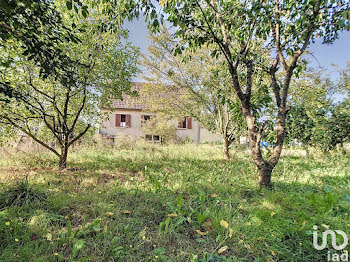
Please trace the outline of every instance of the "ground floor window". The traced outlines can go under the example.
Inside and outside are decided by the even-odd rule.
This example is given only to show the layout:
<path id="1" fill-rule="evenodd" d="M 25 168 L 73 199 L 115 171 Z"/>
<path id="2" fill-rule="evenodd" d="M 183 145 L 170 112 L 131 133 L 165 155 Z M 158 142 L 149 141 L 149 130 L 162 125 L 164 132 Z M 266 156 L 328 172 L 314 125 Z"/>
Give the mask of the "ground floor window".
<path id="1" fill-rule="evenodd" d="M 146 141 L 153 142 L 161 142 L 161 136 L 157 135 L 146 135 L 145 138 Z"/>

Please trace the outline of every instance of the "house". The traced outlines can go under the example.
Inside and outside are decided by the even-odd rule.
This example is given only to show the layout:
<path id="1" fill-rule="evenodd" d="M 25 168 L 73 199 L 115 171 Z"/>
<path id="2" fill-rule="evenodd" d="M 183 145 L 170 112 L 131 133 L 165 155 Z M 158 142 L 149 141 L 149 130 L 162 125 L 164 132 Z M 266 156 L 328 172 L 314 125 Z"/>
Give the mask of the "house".
<path id="1" fill-rule="evenodd" d="M 142 130 L 142 124 L 153 117 L 157 116 L 157 112 L 151 112 L 145 102 L 144 104 L 142 97 L 132 97 L 124 95 L 122 100 L 114 100 L 112 106 L 112 110 L 105 108 L 101 109 L 103 117 L 100 130 L 99 131 L 103 138 L 111 140 L 114 143 L 116 139 L 121 138 L 125 136 L 129 136 L 135 139 L 143 139 L 155 142 L 160 142 L 162 138 L 158 135 L 145 134 Z M 173 122 L 176 129 L 176 135 L 182 140 L 189 139 L 196 143 L 221 141 L 220 135 L 209 132 L 208 130 L 204 128 L 196 121 L 188 116 L 182 120 L 174 119 Z M 140 91 L 144 83 L 135 83 L 132 90 Z"/>

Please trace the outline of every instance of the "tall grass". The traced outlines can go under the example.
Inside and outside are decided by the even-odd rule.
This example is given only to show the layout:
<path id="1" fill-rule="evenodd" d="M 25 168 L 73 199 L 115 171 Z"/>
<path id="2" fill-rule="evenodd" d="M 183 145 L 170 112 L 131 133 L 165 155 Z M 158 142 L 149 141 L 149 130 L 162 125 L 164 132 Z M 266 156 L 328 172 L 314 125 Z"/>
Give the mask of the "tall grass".
<path id="1" fill-rule="evenodd" d="M 74 150 L 69 157 L 69 170 L 58 171 L 52 154 L 36 152 L 29 153 L 8 151 L 2 154 L 0 161 L 2 190 L 1 195 L 5 197 L 18 182 L 28 177 L 32 197 L 37 192 L 45 194 L 45 199 L 38 199 L 18 205 L 7 205 L 0 212 L 0 261 L 325 261 L 328 250 L 318 251 L 312 245 L 313 226 L 317 225 L 321 231 L 327 228 L 343 230 L 350 236 L 350 182 L 350 157 L 336 154 L 307 158 L 301 154 L 285 154 L 273 173 L 274 188 L 270 191 L 259 191 L 257 172 L 250 158 L 243 149 L 236 150 L 232 161 L 222 160 L 221 146 L 209 145 L 176 145 L 162 146 L 140 143 L 129 149 L 114 149 L 110 147 L 81 147 Z"/>

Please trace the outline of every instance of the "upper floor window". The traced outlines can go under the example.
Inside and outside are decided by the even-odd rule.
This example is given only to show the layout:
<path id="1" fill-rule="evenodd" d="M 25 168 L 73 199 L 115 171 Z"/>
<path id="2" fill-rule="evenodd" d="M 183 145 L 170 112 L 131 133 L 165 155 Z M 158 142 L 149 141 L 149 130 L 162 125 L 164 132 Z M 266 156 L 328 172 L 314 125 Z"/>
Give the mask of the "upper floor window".
<path id="1" fill-rule="evenodd" d="M 121 127 L 125 127 L 126 125 L 126 115 L 122 114 L 121 116 L 120 125 Z"/>
<path id="2" fill-rule="evenodd" d="M 116 114 L 116 118 L 115 125 L 117 127 L 131 127 L 131 115 L 129 114 Z"/>
<path id="3" fill-rule="evenodd" d="M 146 121 L 151 119 L 151 115 L 143 115 L 143 120 Z"/>
<path id="4" fill-rule="evenodd" d="M 178 128 L 185 129 L 191 129 L 192 127 L 192 121 L 191 117 L 184 117 L 184 119 L 179 121 L 178 124 Z"/>
<path id="5" fill-rule="evenodd" d="M 141 126 L 147 121 L 151 119 L 157 117 L 154 115 L 141 115 Z"/>

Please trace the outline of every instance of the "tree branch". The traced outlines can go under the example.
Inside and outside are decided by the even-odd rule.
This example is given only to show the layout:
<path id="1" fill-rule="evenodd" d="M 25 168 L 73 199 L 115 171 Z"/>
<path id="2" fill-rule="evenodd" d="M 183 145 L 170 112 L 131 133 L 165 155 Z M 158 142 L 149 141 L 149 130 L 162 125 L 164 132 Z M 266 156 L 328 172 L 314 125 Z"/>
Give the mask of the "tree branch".
<path id="1" fill-rule="evenodd" d="M 272 32 L 275 39 L 276 45 L 276 50 L 280 60 L 285 70 L 288 71 L 289 69 L 289 67 L 286 62 L 284 57 L 283 52 L 281 48 L 280 35 L 280 29 L 279 12 L 280 14 L 279 5 L 279 0 L 275 0 L 275 15 L 276 13 L 275 25 L 272 25 Z"/>
<path id="2" fill-rule="evenodd" d="M 40 140 L 28 130 L 19 125 L 14 122 L 9 118 L 7 117 L 2 117 L 5 119 L 12 125 L 20 130 L 26 134 L 30 137 L 35 141 L 46 148 L 53 152 L 55 155 L 59 157 L 60 155 L 55 149 L 46 144 L 42 141 Z"/>
<path id="3" fill-rule="evenodd" d="M 86 88 L 84 88 L 84 92 L 83 93 L 84 95 L 82 101 L 81 106 L 76 114 L 75 118 L 70 129 L 69 128 L 69 132 L 72 132 L 74 129 L 77 122 L 79 118 L 81 113 L 85 106 L 87 94 L 86 96 Z"/>
<path id="4" fill-rule="evenodd" d="M 82 132 L 68 143 L 67 146 L 68 147 L 70 146 L 81 137 L 86 133 L 91 126 L 90 125 L 89 123 L 88 125 L 83 132 Z"/>

